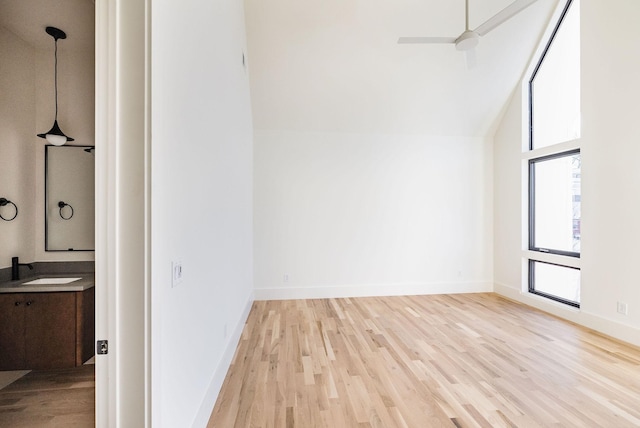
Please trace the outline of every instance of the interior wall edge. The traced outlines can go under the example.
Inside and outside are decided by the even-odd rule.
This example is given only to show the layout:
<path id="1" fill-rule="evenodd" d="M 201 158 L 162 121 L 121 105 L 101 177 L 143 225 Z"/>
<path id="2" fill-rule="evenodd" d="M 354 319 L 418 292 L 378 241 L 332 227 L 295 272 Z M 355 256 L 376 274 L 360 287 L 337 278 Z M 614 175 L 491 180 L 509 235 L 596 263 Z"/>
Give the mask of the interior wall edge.
<path id="1" fill-rule="evenodd" d="M 535 308 L 579 325 L 585 327 L 635 346 L 640 346 L 640 329 L 627 325 L 615 320 L 609 319 L 587 311 L 571 307 L 537 296 L 524 292 L 510 286 L 498 283 L 494 283 L 493 287 L 495 293 L 504 297 Z"/>
<path id="2" fill-rule="evenodd" d="M 195 427 L 205 427 L 208 422 L 223 384 L 242 334 L 245 325 L 255 299 L 254 293 L 251 293 L 248 299 L 230 338 L 227 342 L 224 352 L 220 361 L 217 366 L 195 418 L 193 422 L 190 426 Z"/>
<path id="3" fill-rule="evenodd" d="M 468 281 L 470 282 L 410 283 L 388 284 L 365 284 L 334 286 L 319 286 L 254 288 L 255 300 L 280 300 L 303 299 L 335 298 L 367 297 L 417 295 L 449 294 L 493 292 L 493 283 L 489 281 Z"/>

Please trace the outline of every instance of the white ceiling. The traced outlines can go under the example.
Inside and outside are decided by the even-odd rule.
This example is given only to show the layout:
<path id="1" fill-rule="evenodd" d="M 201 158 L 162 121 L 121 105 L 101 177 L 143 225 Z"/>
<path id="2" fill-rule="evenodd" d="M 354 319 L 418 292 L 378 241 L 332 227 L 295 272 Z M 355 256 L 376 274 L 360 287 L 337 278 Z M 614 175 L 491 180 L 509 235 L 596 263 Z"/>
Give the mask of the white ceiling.
<path id="1" fill-rule="evenodd" d="M 64 31 L 67 35 L 67 39 L 59 41 L 59 48 L 71 50 L 77 50 L 94 49 L 94 0 L 0 0 L 0 26 L 12 32 L 31 45 L 39 49 L 53 49 L 53 38 L 44 31 L 47 26 L 54 26 Z"/>
<path id="2" fill-rule="evenodd" d="M 464 29 L 464 0 L 245 0 L 245 6 L 254 126 L 258 129 L 270 129 L 304 131 L 483 136 L 491 135 L 545 28 L 558 0 L 540 0 L 481 39 L 477 51 L 477 65 L 471 69 L 467 68 L 464 55 L 452 45 L 397 45 L 399 36 L 458 36 Z M 470 0 L 470 25 L 473 29 L 510 4 L 512 0 Z"/>

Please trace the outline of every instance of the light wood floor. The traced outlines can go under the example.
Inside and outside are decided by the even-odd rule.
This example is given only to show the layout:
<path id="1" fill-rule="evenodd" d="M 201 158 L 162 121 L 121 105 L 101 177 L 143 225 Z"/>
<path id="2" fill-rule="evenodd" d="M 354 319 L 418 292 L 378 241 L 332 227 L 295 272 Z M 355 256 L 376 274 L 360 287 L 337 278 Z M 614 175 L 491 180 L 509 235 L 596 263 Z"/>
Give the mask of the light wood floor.
<path id="1" fill-rule="evenodd" d="M 492 294 L 453 295 L 255 302 L 209 423 L 207 427 L 386 427 L 424 428 L 441 426 L 454 427 L 640 427 L 640 350 Z"/>
<path id="2" fill-rule="evenodd" d="M 94 365 L 83 365 L 83 366 L 67 369 L 39 371 L 32 371 L 4 388 L 0 390 L 0 427 L 5 428 L 29 427 L 66 428 L 87 428 L 95 426 L 95 386 Z"/>

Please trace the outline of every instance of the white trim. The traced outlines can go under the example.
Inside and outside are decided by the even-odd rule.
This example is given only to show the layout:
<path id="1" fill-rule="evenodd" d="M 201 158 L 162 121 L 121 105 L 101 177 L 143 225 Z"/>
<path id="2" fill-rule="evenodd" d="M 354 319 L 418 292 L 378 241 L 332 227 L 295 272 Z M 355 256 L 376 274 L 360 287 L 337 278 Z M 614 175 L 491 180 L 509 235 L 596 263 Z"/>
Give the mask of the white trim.
<path id="1" fill-rule="evenodd" d="M 149 235 L 149 151 L 150 145 L 149 122 L 150 117 L 148 64 L 149 46 L 149 0 L 102 0 L 96 3 L 96 254 L 96 338 L 109 340 L 109 354 L 96 357 L 96 427 L 127 426 L 150 427 L 150 405 L 149 346 L 150 342 L 149 305 L 150 284 L 149 266 L 150 258 Z"/>
<path id="2" fill-rule="evenodd" d="M 549 253 L 545 253 L 540 251 L 525 250 L 523 253 L 523 258 L 527 260 L 539 261 L 554 264 L 570 267 L 576 268 L 580 269 L 581 265 L 581 261 L 580 257 L 576 257 Z M 526 270 L 528 271 L 528 266 L 526 266 Z"/>
<path id="3" fill-rule="evenodd" d="M 144 87 L 145 91 L 144 98 L 144 207 L 144 263 L 144 324 L 144 348 L 145 352 L 144 361 L 145 366 L 144 381 L 144 389 L 145 393 L 144 408 L 145 426 L 148 428 L 152 426 L 152 334 L 151 330 L 152 326 L 152 241 L 151 237 L 152 211 L 151 190 L 152 176 L 152 155 L 151 150 L 152 144 L 152 104 L 151 93 L 152 83 L 151 78 L 152 74 L 151 69 L 151 25 L 152 19 L 151 12 L 152 0 L 144 0 L 144 19 L 145 23 L 144 40 L 145 59 L 144 70 Z"/>
<path id="4" fill-rule="evenodd" d="M 254 288 L 255 300 L 276 300 L 355 297 L 386 296 L 417 295 L 447 294 L 493 292 L 493 284 L 488 281 L 477 281 L 475 282 L 464 282 L 452 283 L 448 282 L 434 283 L 408 283 L 386 284 L 366 284 L 331 286 L 291 287 Z"/>
<path id="5" fill-rule="evenodd" d="M 148 412 L 148 363 L 147 359 L 149 330 L 148 319 L 149 276 L 148 269 L 149 256 L 146 239 L 149 235 L 147 165 L 148 134 L 146 129 L 149 112 L 146 103 L 149 82 L 145 74 L 148 34 L 145 0 L 116 0 L 116 12 L 115 33 L 109 36 L 115 38 L 115 100 L 113 104 L 115 119 L 115 138 L 110 143 L 115 145 L 115 162 L 109 166 L 115 186 L 115 213 L 113 234 L 115 238 L 114 260 L 115 284 L 108 284 L 115 289 L 116 302 L 110 309 L 110 315 L 115 321 L 115 331 L 110 331 L 110 338 L 114 344 L 110 349 L 110 357 L 116 361 L 115 382 L 116 417 L 115 424 L 121 426 L 151 427 Z"/>
<path id="6" fill-rule="evenodd" d="M 232 334 L 227 342 L 225 350 L 210 382 L 194 421 L 191 425 L 193 427 L 205 427 L 210 418 L 218 396 L 233 359 L 245 325 L 254 301 L 253 292 L 247 302 L 238 322 L 235 327 Z"/>
<path id="7" fill-rule="evenodd" d="M 547 146 L 526 151 L 522 153 L 522 160 L 532 160 L 547 156 L 556 155 L 562 155 L 563 153 L 581 149 L 581 138 L 571 140 L 557 143 Z M 526 125 L 528 128 L 528 122 L 529 118 L 527 117 Z M 527 133 L 526 142 L 528 146 L 528 134 Z M 527 91 L 526 97 L 529 96 Z M 527 105 L 527 113 L 529 108 Z"/>
<path id="8" fill-rule="evenodd" d="M 115 329 L 113 313 L 115 304 L 115 241 L 114 227 L 115 209 L 115 183 L 113 179 L 115 152 L 114 136 L 115 132 L 115 74 L 114 70 L 115 56 L 115 38 L 112 31 L 116 21 L 116 8 L 115 1 L 104 0 L 97 2 L 95 12 L 95 142 L 96 150 L 95 155 L 96 169 L 95 173 L 96 217 L 95 277 L 96 289 L 95 327 L 96 339 L 108 339 L 113 346 L 115 339 L 111 337 Z M 116 401 L 115 397 L 116 385 L 116 359 L 109 355 L 97 355 L 95 359 L 95 417 L 96 427 L 103 428 L 114 426 L 116 418 Z"/>
<path id="9" fill-rule="evenodd" d="M 516 301 L 543 311 L 566 320 L 636 346 L 640 346 L 640 329 L 629 325 L 569 306 L 526 292 L 521 291 L 517 289 L 503 284 L 495 283 L 494 288 L 495 293 L 512 300 Z"/>

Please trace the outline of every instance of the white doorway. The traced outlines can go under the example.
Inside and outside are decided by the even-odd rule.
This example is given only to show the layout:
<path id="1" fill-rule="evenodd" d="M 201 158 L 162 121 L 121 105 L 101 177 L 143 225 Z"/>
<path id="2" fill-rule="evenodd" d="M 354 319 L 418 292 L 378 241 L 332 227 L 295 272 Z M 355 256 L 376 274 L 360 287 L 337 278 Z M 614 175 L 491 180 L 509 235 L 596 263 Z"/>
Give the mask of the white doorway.
<path id="1" fill-rule="evenodd" d="M 150 81 L 147 66 L 149 62 L 148 35 L 148 0 L 96 0 L 96 9 L 96 293 L 96 338 L 110 341 L 108 354 L 96 357 L 96 427 L 125 426 L 151 426 L 150 411 L 150 316 L 149 173 L 149 105 L 148 98 Z"/>

